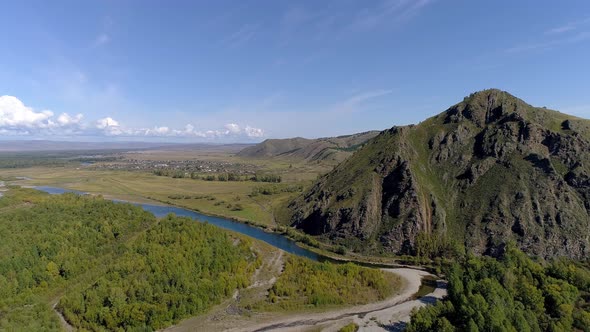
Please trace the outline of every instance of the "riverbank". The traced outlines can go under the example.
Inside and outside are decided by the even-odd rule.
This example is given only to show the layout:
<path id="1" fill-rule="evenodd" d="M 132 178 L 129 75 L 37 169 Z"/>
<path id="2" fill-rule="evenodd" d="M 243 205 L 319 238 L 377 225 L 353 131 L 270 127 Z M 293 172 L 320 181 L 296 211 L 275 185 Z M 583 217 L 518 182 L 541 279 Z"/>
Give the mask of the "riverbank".
<path id="1" fill-rule="evenodd" d="M 359 331 L 388 331 L 397 326 L 404 326 L 409 319 L 412 309 L 428 304 L 446 295 L 446 284 L 441 281 L 433 291 L 418 299 L 413 298 L 419 292 L 423 278 L 432 275 L 425 271 L 403 268 L 398 269 L 383 269 L 383 271 L 401 276 L 404 282 L 403 288 L 391 297 L 383 301 L 362 305 L 340 308 L 318 312 L 275 313 L 261 312 L 256 312 L 245 315 L 231 311 L 239 300 L 234 298 L 204 315 L 193 317 L 163 331 L 168 332 L 178 332 L 193 331 L 198 328 L 209 331 L 230 331 L 235 332 L 258 331 L 337 331 L 342 327 L 352 322 L 359 326 Z"/>
<path id="2" fill-rule="evenodd" d="M 266 232 L 286 237 L 304 249 L 333 262 L 354 262 L 360 265 L 375 267 L 386 267 L 390 268 L 403 267 L 419 268 L 415 265 L 421 265 L 433 272 L 426 261 L 417 261 L 413 258 L 401 257 L 365 255 L 347 250 L 343 247 L 334 245 L 310 236 L 288 226 L 258 222 L 248 214 L 249 218 L 237 217 L 235 212 L 209 209 L 203 210 L 195 207 L 192 200 L 179 200 L 169 199 L 170 194 L 179 193 L 191 196 L 213 195 L 220 196 L 225 202 L 233 204 L 239 202 L 232 200 L 237 198 L 238 192 L 231 194 L 227 192 L 228 188 L 224 187 L 222 196 L 221 189 L 210 190 L 202 186 L 219 186 L 224 184 L 212 182 L 203 183 L 199 181 L 187 179 L 166 179 L 148 174 L 139 174 L 127 172 L 92 172 L 84 170 L 72 170 L 66 176 L 64 171 L 49 169 L 42 169 L 23 173 L 23 169 L 7 172 L 14 179 L 13 183 L 52 186 L 83 192 L 88 192 L 94 195 L 101 195 L 105 198 L 137 204 L 145 204 L 177 207 L 204 215 L 230 220 L 260 229 Z M 249 191 L 244 188 L 240 189 L 241 204 L 246 203 Z M 267 198 L 277 200 L 275 196 Z M 249 184 L 248 189 L 253 185 Z"/>
<path id="3" fill-rule="evenodd" d="M 350 256 L 340 255 L 326 249 L 326 243 L 313 247 L 299 240 L 302 236 L 309 237 L 287 227 L 275 228 L 270 228 L 259 224 L 248 222 L 234 218 L 205 214 L 200 211 L 176 205 L 170 202 L 150 199 L 150 204 L 144 201 L 119 199 L 117 195 L 106 195 L 95 193 L 88 193 L 66 188 L 47 186 L 29 186 L 52 194 L 59 194 L 67 192 L 72 192 L 80 194 L 101 195 L 106 199 L 138 205 L 160 217 L 164 216 L 168 213 L 174 213 L 181 216 L 187 216 L 199 220 L 212 223 L 223 228 L 257 238 L 273 245 L 277 246 L 285 251 L 317 260 L 325 260 L 337 263 L 345 263 L 349 262 L 368 267 L 379 268 L 408 268 L 432 271 L 428 266 L 418 266 L 391 258 L 372 256 L 363 256 L 356 254 Z M 292 243 L 280 243 L 279 238 L 287 239 Z M 251 232 L 257 229 L 259 232 Z M 242 224 L 244 227 L 237 226 Z"/>

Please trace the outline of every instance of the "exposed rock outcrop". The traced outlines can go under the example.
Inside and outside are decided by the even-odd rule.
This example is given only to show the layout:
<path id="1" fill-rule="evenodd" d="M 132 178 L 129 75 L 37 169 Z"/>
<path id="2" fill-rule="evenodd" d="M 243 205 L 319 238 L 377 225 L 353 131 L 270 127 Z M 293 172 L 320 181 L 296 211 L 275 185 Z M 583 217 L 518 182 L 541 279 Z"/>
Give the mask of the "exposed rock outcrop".
<path id="1" fill-rule="evenodd" d="M 288 206 L 292 213 L 291 223 L 307 232 L 362 251 L 384 250 L 400 254 L 411 252 L 416 236 L 420 233 L 449 237 L 460 241 L 475 252 L 492 254 L 509 241 L 514 241 L 524 250 L 531 254 L 548 257 L 555 256 L 584 257 L 590 253 L 590 122 L 546 109 L 533 107 L 503 91 L 487 90 L 472 95 L 442 113 L 415 126 L 395 127 L 370 140 L 352 156 L 316 182 L 312 188 Z"/>

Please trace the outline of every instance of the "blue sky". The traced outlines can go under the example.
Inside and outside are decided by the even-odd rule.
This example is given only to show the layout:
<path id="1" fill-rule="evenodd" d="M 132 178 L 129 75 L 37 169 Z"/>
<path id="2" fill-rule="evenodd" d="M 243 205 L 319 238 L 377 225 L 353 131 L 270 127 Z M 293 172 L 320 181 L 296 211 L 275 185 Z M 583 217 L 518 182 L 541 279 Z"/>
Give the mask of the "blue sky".
<path id="1" fill-rule="evenodd" d="M 583 117 L 590 117 L 590 1 L 475 1 L 471 0 L 285 1 L 120 1 L 15 1 L 3 4 L 0 22 L 4 45 L 0 56 L 0 133 L 2 139 L 141 140 L 235 142 L 258 141 L 267 138 L 300 136 L 309 137 L 332 136 L 417 122 L 440 112 L 472 92 L 492 87 L 506 90 L 536 106 L 545 106 Z"/>

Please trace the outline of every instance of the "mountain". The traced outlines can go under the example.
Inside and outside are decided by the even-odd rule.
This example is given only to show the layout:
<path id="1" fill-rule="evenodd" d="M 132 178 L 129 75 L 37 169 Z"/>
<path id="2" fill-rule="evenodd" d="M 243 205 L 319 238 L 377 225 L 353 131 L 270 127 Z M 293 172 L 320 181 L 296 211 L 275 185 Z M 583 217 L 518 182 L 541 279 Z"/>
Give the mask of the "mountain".
<path id="1" fill-rule="evenodd" d="M 244 149 L 237 154 L 238 156 L 252 158 L 277 157 L 282 157 L 308 161 L 332 161 L 339 162 L 345 159 L 355 150 L 368 140 L 378 135 L 379 131 L 369 131 L 351 135 L 313 139 L 306 139 L 301 137 L 286 139 L 268 139 L 256 145 Z"/>
<path id="2" fill-rule="evenodd" d="M 492 89 L 475 93 L 440 114 L 415 125 L 395 127 L 380 133 L 332 171 L 318 179 L 308 191 L 289 204 L 290 223 L 310 234 L 366 252 L 392 252 L 398 254 L 412 253 L 416 248 L 416 241 L 422 234 L 433 240 L 444 238 L 458 241 L 477 253 L 495 254 L 510 240 L 527 253 L 544 257 L 563 256 L 582 258 L 590 254 L 590 121 L 530 105 L 506 92 Z"/>

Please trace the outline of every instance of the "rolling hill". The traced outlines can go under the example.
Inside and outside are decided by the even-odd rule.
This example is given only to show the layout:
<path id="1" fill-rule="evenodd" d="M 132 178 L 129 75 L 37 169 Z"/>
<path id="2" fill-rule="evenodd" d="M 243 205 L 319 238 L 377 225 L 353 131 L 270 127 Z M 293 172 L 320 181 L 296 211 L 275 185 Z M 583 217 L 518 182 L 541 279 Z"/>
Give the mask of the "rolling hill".
<path id="1" fill-rule="evenodd" d="M 313 139 L 308 139 L 299 137 L 287 139 L 268 139 L 256 145 L 248 147 L 240 151 L 237 155 L 241 157 L 254 158 L 279 157 L 297 160 L 312 161 L 324 161 L 341 162 L 349 156 L 357 149 L 368 140 L 378 135 L 379 131 L 370 131 L 351 135 Z"/>
<path id="2" fill-rule="evenodd" d="M 417 239 L 426 237 L 431 240 L 450 239 L 463 244 L 476 253 L 494 254 L 502 251 L 507 242 L 514 242 L 527 253 L 543 257 L 566 256 L 577 258 L 586 257 L 590 252 L 590 121 L 543 108 L 534 107 L 506 92 L 492 89 L 475 93 L 443 112 L 416 125 L 394 127 L 380 133 L 332 171 L 318 179 L 311 188 L 289 204 L 290 223 L 310 234 L 365 252 L 415 253 Z"/>

